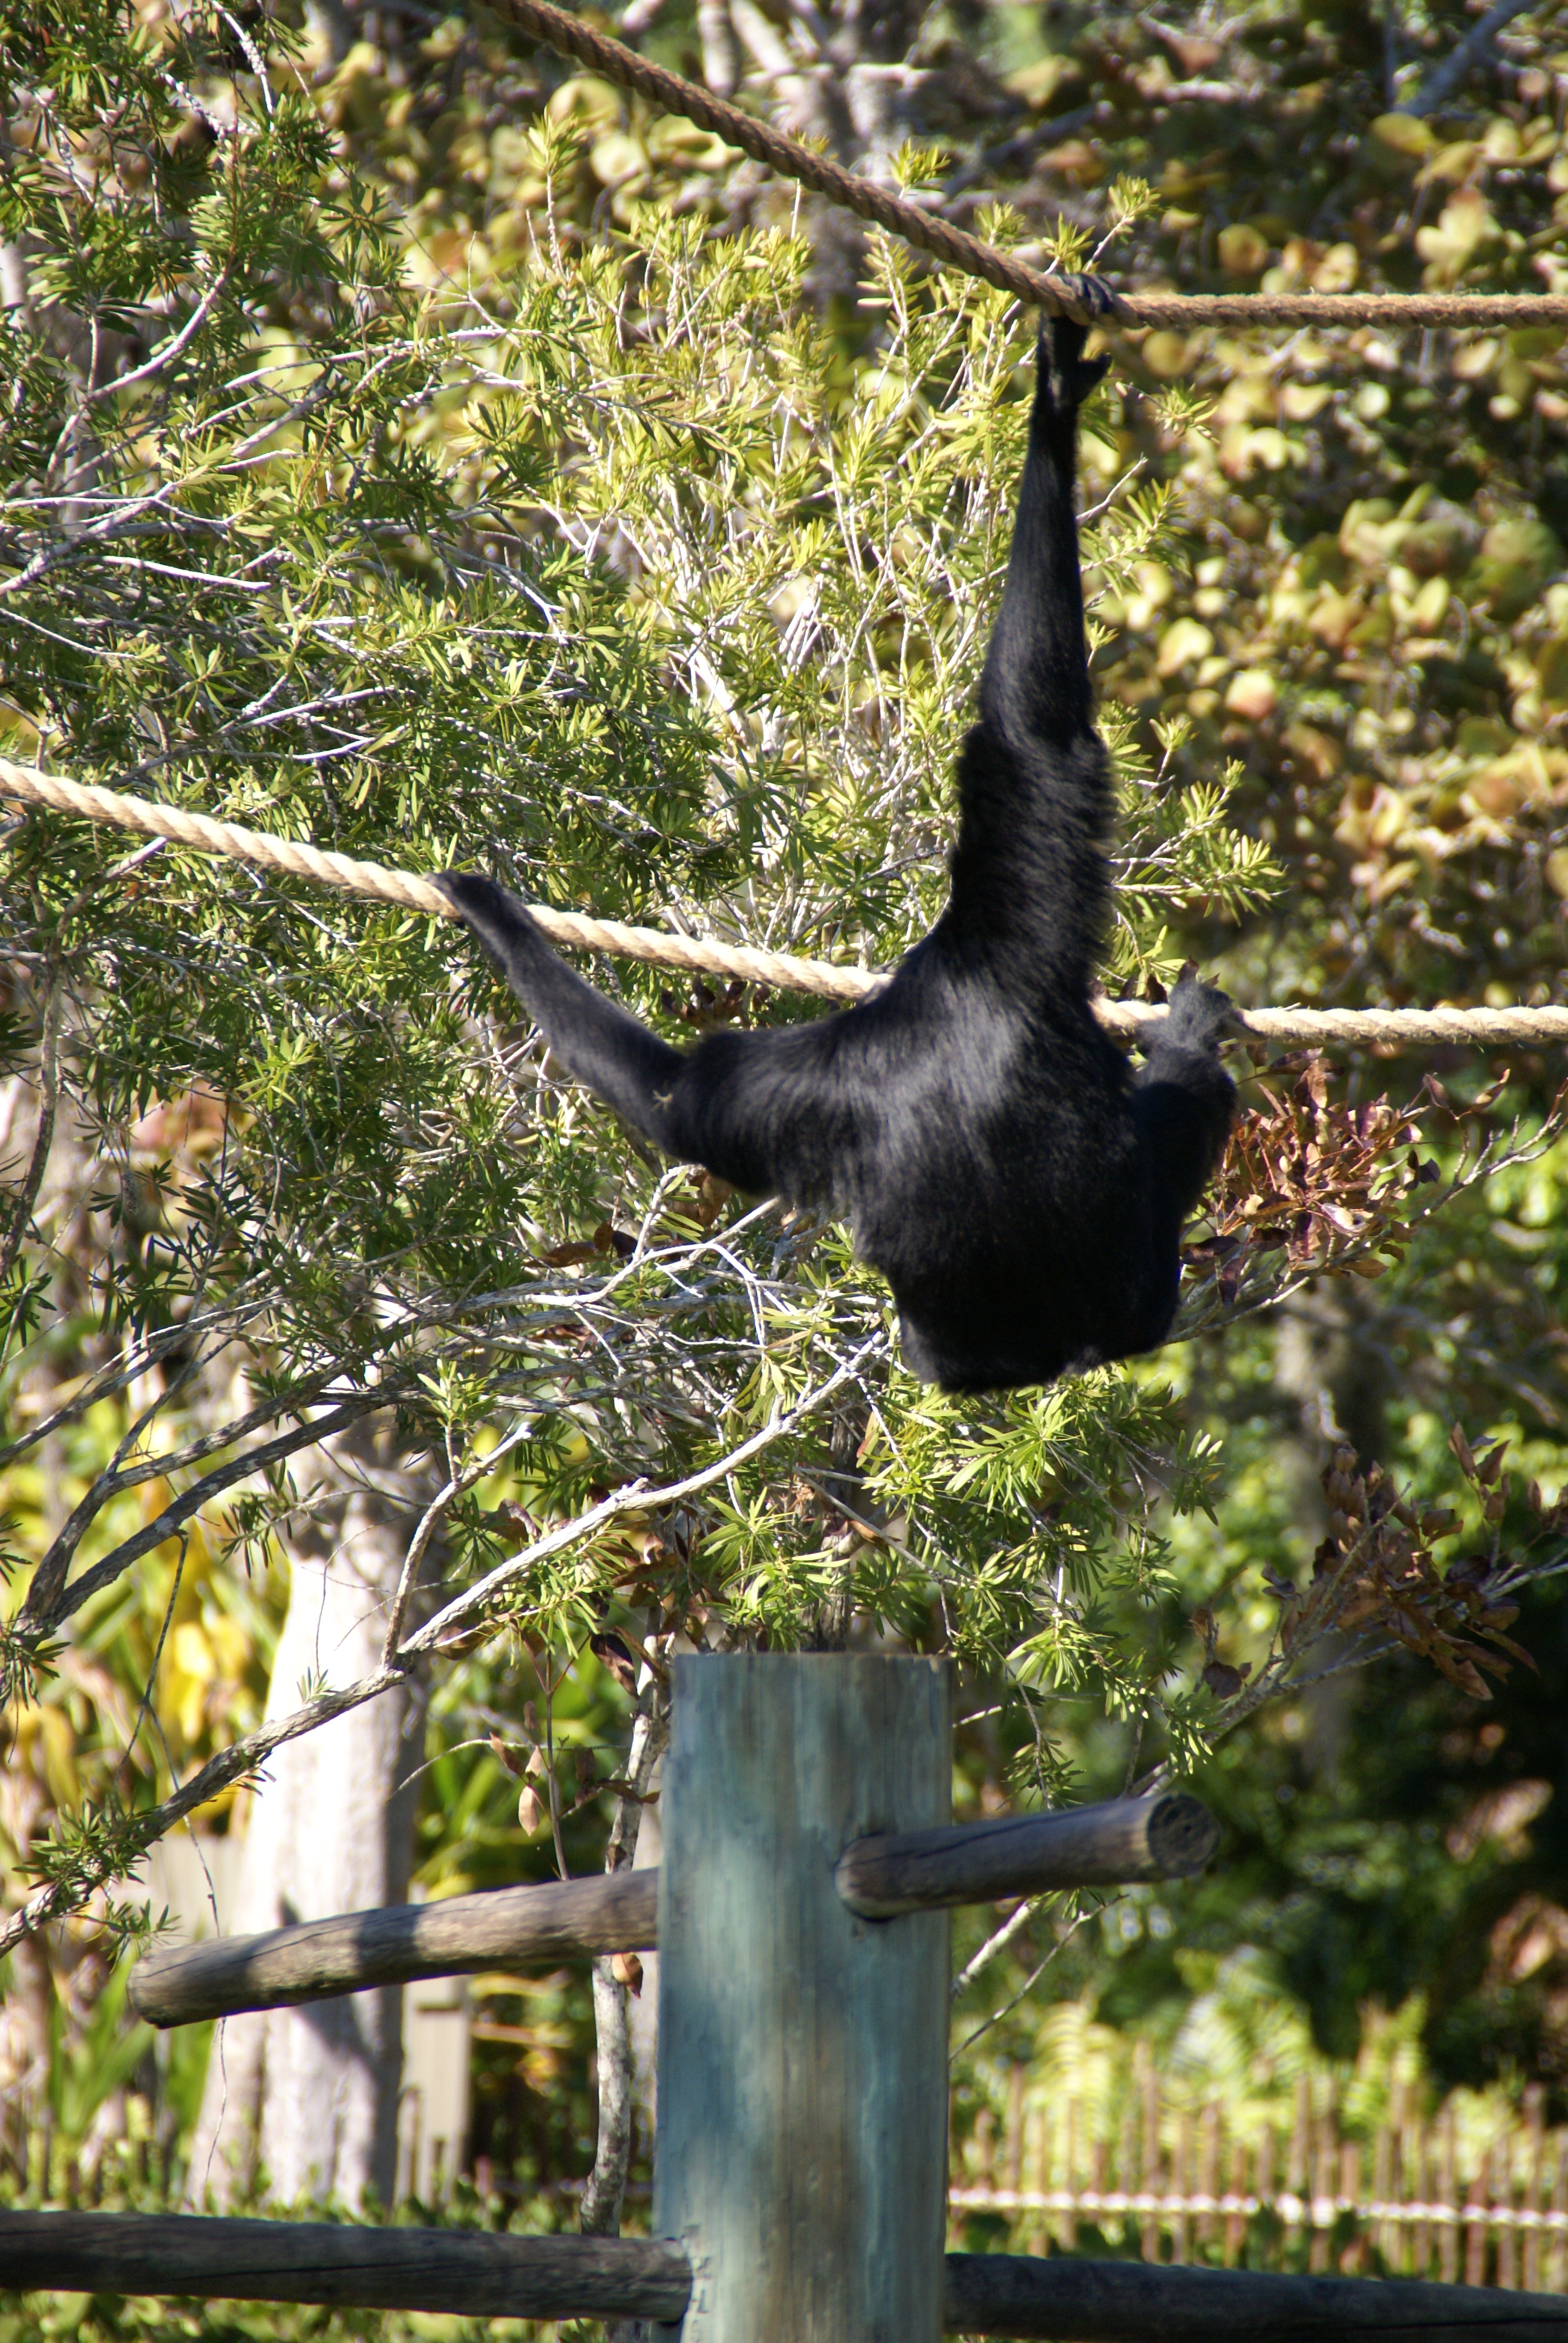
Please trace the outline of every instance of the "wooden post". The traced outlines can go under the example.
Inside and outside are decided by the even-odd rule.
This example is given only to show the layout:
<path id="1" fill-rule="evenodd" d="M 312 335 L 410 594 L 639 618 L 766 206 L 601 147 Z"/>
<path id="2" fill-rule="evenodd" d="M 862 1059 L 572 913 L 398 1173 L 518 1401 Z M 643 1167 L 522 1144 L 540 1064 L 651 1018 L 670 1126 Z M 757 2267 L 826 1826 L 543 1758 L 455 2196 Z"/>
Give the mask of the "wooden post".
<path id="1" fill-rule="evenodd" d="M 944 1824 L 950 1796 L 950 1696 L 945 1663 L 846 1654 L 699 1655 L 675 1659 L 671 1742 L 664 1774 L 659 1908 L 659 2026 L 655 2233 L 682 2242 L 693 2263 L 693 2295 L 681 2334 L 690 2343 L 935 2343 L 942 2328 L 949 1923 L 939 1912 L 870 1922 L 850 1912 L 834 1887 L 834 1865 L 855 1838 Z"/>

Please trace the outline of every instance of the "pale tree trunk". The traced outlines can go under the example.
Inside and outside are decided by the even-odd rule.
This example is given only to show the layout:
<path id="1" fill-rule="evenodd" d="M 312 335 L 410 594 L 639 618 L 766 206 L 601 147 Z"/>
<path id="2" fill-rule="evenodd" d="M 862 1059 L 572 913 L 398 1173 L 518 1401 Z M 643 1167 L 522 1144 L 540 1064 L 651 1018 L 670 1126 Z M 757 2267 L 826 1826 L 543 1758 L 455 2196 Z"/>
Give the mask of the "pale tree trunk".
<path id="1" fill-rule="evenodd" d="M 741 78 L 782 128 L 809 140 L 822 140 L 837 160 L 857 174 L 890 183 L 893 156 L 908 139 L 922 135 L 932 102 L 941 104 L 949 77 L 917 62 L 928 13 L 922 0 L 790 0 L 784 26 L 756 0 L 698 0 L 705 78 L 720 94 L 732 94 Z M 865 228 L 856 218 L 819 199 L 808 198 L 802 205 L 816 257 L 807 283 L 816 302 L 854 298 L 864 270 Z M 742 166 L 732 183 L 747 207 L 772 184 L 766 173 Z M 970 77 L 986 85 L 983 69 L 971 65 Z"/>
<path id="2" fill-rule="evenodd" d="M 598 2126 L 594 2168 L 584 2194 L 579 2224 L 584 2234 L 618 2234 L 638 2097 L 638 2061 L 627 1989 L 611 1957 L 602 1956 L 593 1962 L 592 1981 L 595 2015 Z M 635 1794 L 648 1795 L 668 1736 L 668 1699 L 663 1685 L 650 1680 L 642 1685 L 627 1765 L 627 1777 Z M 645 1813 L 638 1795 L 620 1800 L 608 1845 L 605 1867 L 608 1872 L 637 1865 Z M 642 2320 L 608 2321 L 606 2343 L 652 2343 L 653 2328 Z M 643 1993 L 649 1991 L 647 1973 L 651 1962 L 644 1965 Z"/>
<path id="3" fill-rule="evenodd" d="M 297 2008 L 247 2014 L 224 2022 L 216 2032 L 187 2185 L 193 2201 L 226 2201 L 260 2174 L 276 2200 L 335 2198 L 356 2207 L 368 2189 L 387 2207 L 395 2194 L 401 2051 L 401 1989 L 392 1986 Z M 417 1795 L 408 1778 L 420 1761 L 424 1716 L 423 1689 L 414 1680 L 277 1751 L 250 1809 L 231 1933 L 244 1935 L 332 1914 L 407 1900 Z M 289 1540 L 292 1591 L 269 1687 L 268 1716 L 297 1707 L 305 1678 L 341 1684 L 376 1673 L 389 1611 L 417 1512 L 423 1476 L 398 1470 L 371 1425 L 341 1435 L 319 1459 L 302 1525 Z"/>
<path id="4" fill-rule="evenodd" d="M 1280 1476 L 1295 1495 L 1300 1546 L 1310 1553 L 1328 1529 L 1328 1509 L 1322 1484 L 1322 1471 L 1336 1443 L 1347 1441 L 1363 1471 L 1386 1453 L 1388 1400 L 1392 1376 L 1380 1302 L 1356 1282 L 1322 1279 L 1286 1300 L 1275 1312 L 1274 1382 L 1277 1390 L 1296 1403 L 1297 1421 L 1279 1444 Z M 1321 1778 L 1332 1774 L 1346 1744 L 1354 1696 L 1352 1677 L 1329 1670 L 1311 1684 L 1303 1696 L 1312 1720 L 1307 1744 L 1313 1770 Z M 1320 1656 L 1332 1660 L 1348 1640 L 1336 1633 Z"/>

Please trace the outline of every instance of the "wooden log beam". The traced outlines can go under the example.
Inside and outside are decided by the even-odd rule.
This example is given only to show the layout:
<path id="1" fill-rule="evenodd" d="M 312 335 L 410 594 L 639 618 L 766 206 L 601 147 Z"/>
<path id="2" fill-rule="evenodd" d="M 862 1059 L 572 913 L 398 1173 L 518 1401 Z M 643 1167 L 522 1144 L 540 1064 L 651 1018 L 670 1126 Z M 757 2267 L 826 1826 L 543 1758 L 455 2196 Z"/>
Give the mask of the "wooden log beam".
<path id="1" fill-rule="evenodd" d="M 526 2319 L 623 2318 L 673 2323 L 681 2319 L 690 2293 L 690 2267 L 680 2248 L 662 2241 L 570 2236 L 538 2237 L 241 2218 L 47 2212 L 0 2212 L 0 2289 L 45 2289 L 348 2306 Z"/>
<path id="2" fill-rule="evenodd" d="M 656 1946 L 658 1873 L 649 1869 L 453 1897 L 433 1905 L 388 1906 L 337 1916 L 256 1936 L 154 1949 L 133 1970 L 128 1996 L 136 2014 L 160 2028 L 436 1976 Z M 839 1894 L 858 1916 L 879 1918 L 1013 1895 L 1181 1875 L 1200 1870 L 1212 1853 L 1218 1829 L 1205 1808 L 1186 1795 L 1166 1796 L 858 1839 L 844 1852 L 835 1874 Z"/>
<path id="3" fill-rule="evenodd" d="M 164 2028 L 251 2009 L 288 2006 L 377 1985 L 615 1951 L 649 1949 L 656 1944 L 658 1874 L 648 1869 L 454 1896 L 433 1904 L 376 1907 L 252 1936 L 154 1950 L 135 1966 L 128 1995 L 137 2015 Z"/>
<path id="4" fill-rule="evenodd" d="M 1399 2343 L 1476 2343 L 1476 2338 L 1506 2338 L 1506 2343 L 1568 2343 L 1568 2298 L 1397 2278 L 1370 2280 L 1101 2261 L 998 2255 L 948 2255 L 943 2326 L 948 2332 L 986 2337 L 1051 2339 L 1051 2343 L 1334 2343 L 1357 2336 L 1399 2338 Z"/>
<path id="5" fill-rule="evenodd" d="M 630 2318 L 673 2325 L 682 2318 L 691 2291 L 691 2268 L 682 2249 L 668 2241 L 569 2237 L 539 2237 L 254 2219 L 49 2212 L 0 2212 L 0 2291 L 54 2290 L 284 2302 L 513 2318 Z M 946 2257 L 942 2328 L 950 2333 L 1070 2343 L 1338 2343 L 1342 2337 L 1398 2337 L 1404 2343 L 1568 2343 L 1568 2298 L 1399 2279 L 1364 2280 L 999 2255 Z"/>
<path id="6" fill-rule="evenodd" d="M 835 1870 L 836 1885 L 846 1905 L 862 1917 L 881 1919 L 910 1912 L 1075 1887 L 1108 1885 L 1191 1875 L 1205 1867 L 1218 1842 L 1218 1825 L 1201 1802 L 1184 1794 L 1168 1794 L 1017 1817 L 860 1838 L 847 1847 Z"/>

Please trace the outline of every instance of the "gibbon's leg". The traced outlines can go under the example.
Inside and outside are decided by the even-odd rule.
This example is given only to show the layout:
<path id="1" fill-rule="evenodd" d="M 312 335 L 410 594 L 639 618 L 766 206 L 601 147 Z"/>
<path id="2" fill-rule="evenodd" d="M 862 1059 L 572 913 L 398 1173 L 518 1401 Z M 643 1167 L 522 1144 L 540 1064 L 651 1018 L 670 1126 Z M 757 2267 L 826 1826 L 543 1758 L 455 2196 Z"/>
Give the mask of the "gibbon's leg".
<path id="1" fill-rule="evenodd" d="M 1219 1042 L 1237 1027 L 1233 1004 L 1222 990 L 1201 984 L 1187 971 L 1172 990 L 1167 1016 L 1154 1031 L 1144 1063 L 1134 1077 L 1131 1105 L 1147 1152 L 1157 1213 L 1176 1228 L 1194 1206 L 1223 1151 L 1234 1107 L 1235 1085 L 1219 1061 Z"/>
<path id="2" fill-rule="evenodd" d="M 1081 1006 L 1109 901 L 1104 844 L 1113 814 L 1105 752 L 1093 729 L 1074 498 L 1078 408 L 1106 371 L 1107 359 L 1085 360 L 1086 329 L 1061 318 L 1048 321 L 1040 333 L 1037 382 L 1004 592 L 980 687 L 980 720 L 967 737 L 960 767 L 960 827 L 953 856 L 950 931 L 1035 980 L 1049 976 L 1051 999 Z M 1114 297 L 1091 277 L 1078 280 L 1086 300 L 1109 308 Z"/>
<path id="3" fill-rule="evenodd" d="M 432 881 L 447 894 L 498 967 L 509 988 L 537 1020 L 551 1050 L 570 1073 L 614 1108 L 633 1127 L 673 1154 L 684 1152 L 673 1102 L 687 1060 L 585 981 L 557 955 L 522 903 L 510 892 L 479 873 L 443 873 Z"/>

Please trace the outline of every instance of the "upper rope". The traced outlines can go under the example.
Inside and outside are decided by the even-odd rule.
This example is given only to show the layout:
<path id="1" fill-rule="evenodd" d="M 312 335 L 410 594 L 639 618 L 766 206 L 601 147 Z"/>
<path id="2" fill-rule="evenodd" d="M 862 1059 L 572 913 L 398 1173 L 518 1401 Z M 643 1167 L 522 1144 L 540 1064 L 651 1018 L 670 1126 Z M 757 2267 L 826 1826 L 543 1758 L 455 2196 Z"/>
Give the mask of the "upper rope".
<path id="1" fill-rule="evenodd" d="M 1084 324 L 1104 323 L 1083 311 L 1070 280 L 1034 269 L 877 182 L 850 173 L 812 148 L 543 0 L 486 0 L 492 14 L 665 110 L 682 116 L 767 166 L 927 252 L 942 262 L 1053 314 L 1064 314 Z M 1167 293 L 1118 295 L 1114 316 L 1124 326 L 1180 330 L 1200 326 L 1362 326 L 1376 322 L 1430 328 L 1568 322 L 1568 296 L 1427 293 L 1321 294 L 1302 292 L 1211 295 Z"/>

